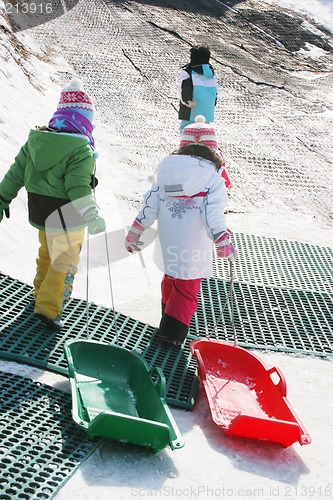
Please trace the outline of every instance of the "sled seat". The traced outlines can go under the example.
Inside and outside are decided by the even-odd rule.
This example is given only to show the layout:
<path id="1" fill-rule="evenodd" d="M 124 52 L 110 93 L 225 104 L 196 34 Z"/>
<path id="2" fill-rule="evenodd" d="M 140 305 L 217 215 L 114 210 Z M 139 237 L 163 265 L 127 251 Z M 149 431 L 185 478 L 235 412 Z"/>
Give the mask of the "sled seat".
<path id="1" fill-rule="evenodd" d="M 150 370 L 144 359 L 139 354 L 118 346 L 92 341 L 71 340 L 66 342 L 64 348 L 68 366 L 72 396 L 72 413 L 74 421 L 85 430 L 90 438 L 98 436 L 146 446 L 158 451 L 169 445 L 172 449 L 181 448 L 184 444 L 177 426 L 165 401 L 166 387 L 165 379 L 160 368 L 156 367 Z"/>

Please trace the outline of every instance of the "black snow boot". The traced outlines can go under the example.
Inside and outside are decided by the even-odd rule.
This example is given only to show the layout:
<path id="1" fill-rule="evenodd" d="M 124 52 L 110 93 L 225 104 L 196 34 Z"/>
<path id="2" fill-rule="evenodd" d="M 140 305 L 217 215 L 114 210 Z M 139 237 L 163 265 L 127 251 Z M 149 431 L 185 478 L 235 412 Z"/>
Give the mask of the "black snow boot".
<path id="1" fill-rule="evenodd" d="M 60 318 L 56 318 L 55 320 L 52 320 L 39 313 L 35 313 L 34 316 L 47 326 L 49 328 L 55 331 L 59 331 L 62 330 L 63 326 L 64 326 Z"/>
<path id="2" fill-rule="evenodd" d="M 189 328 L 188 326 L 175 318 L 168 315 L 164 313 L 161 319 L 157 335 L 159 339 L 163 342 L 174 345 L 180 345 L 185 339 L 187 335 Z"/>

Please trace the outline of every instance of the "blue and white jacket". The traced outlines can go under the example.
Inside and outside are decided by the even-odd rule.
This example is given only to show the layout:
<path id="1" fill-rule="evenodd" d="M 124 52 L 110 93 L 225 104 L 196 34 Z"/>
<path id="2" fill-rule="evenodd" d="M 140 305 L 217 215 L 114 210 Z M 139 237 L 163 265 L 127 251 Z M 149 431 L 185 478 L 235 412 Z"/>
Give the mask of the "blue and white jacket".
<path id="1" fill-rule="evenodd" d="M 201 115 L 205 116 L 207 124 L 214 122 L 214 112 L 218 94 L 217 83 L 212 66 L 209 64 L 202 64 L 196 65 L 188 64 L 181 69 L 179 77 L 179 96 L 180 100 L 179 119 L 194 122 L 196 116 Z M 197 105 L 193 108 L 189 108 L 184 104 L 189 101 L 196 101 Z"/>

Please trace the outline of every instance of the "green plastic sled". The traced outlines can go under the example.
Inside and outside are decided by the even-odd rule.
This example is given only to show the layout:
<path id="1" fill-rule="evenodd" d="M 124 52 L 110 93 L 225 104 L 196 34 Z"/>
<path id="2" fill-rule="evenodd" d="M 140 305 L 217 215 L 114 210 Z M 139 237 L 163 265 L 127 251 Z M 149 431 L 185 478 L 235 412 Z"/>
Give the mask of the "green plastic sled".
<path id="1" fill-rule="evenodd" d="M 166 390 L 165 378 L 160 368 L 156 367 L 150 370 L 143 358 L 136 353 L 117 346 L 94 341 L 79 340 L 65 341 L 64 349 L 68 365 L 72 396 L 72 415 L 75 422 L 86 431 L 89 438 L 97 436 L 149 447 L 157 453 L 168 445 L 173 449 L 184 447 L 184 442 L 165 400 Z"/>

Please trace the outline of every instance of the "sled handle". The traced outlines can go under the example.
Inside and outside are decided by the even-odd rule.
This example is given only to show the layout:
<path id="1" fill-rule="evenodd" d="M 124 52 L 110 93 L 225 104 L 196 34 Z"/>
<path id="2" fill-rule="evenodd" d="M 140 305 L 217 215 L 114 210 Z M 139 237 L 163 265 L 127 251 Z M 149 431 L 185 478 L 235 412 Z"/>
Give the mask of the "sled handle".
<path id="1" fill-rule="evenodd" d="M 197 360 L 197 368 L 199 377 L 201 380 L 205 380 L 206 378 L 206 372 L 204 363 L 200 352 L 199 349 L 194 349 L 194 353 L 193 353 Z"/>
<path id="2" fill-rule="evenodd" d="M 272 368 L 268 370 L 268 374 L 269 374 L 272 381 L 277 388 L 280 392 L 283 397 L 286 397 L 287 391 L 286 384 L 286 380 L 284 376 L 278 367 L 272 367 Z M 276 384 L 271 375 L 275 373 L 276 373 L 279 378 L 279 380 Z"/>
<path id="3" fill-rule="evenodd" d="M 160 367 L 154 367 L 150 372 L 150 376 L 152 380 L 152 382 L 159 396 L 159 397 L 164 398 L 166 397 L 166 383 L 165 378 L 162 371 Z"/>
<path id="4" fill-rule="evenodd" d="M 74 341 L 65 341 L 64 348 L 65 355 L 67 363 L 69 378 L 74 378 L 75 376 L 74 363 L 71 351 L 69 345 Z"/>

